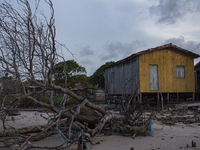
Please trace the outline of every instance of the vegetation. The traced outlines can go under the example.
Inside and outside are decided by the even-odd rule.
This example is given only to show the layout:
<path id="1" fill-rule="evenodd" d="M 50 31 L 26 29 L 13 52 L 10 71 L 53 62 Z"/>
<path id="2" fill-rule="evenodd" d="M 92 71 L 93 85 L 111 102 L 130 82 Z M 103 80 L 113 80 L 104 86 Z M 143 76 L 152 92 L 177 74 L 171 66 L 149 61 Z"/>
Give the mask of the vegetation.
<path id="1" fill-rule="evenodd" d="M 70 60 L 66 61 L 60 62 L 54 66 L 53 74 L 54 76 L 56 86 L 57 85 L 61 85 L 59 86 L 65 87 L 66 84 L 69 87 L 74 87 L 74 84 L 80 81 L 83 84 L 88 85 L 84 82 L 87 82 L 86 69 L 78 64 L 76 61 L 72 60 Z M 75 81 L 76 80 L 78 81 Z"/>
<path id="2" fill-rule="evenodd" d="M 111 62 L 107 62 L 100 67 L 94 72 L 92 76 L 90 76 L 90 81 L 94 87 L 96 85 L 100 88 L 105 88 L 105 75 L 104 77 L 105 73 L 105 72 L 103 68 L 115 62 L 113 61 L 109 61 Z"/>
<path id="3" fill-rule="evenodd" d="M 68 82 L 68 86 L 70 87 L 74 87 L 74 84 L 77 83 L 81 83 L 82 86 L 86 88 L 91 87 L 92 87 L 92 84 L 90 82 L 90 78 L 88 77 L 84 74 L 80 75 L 75 75 L 69 78 Z"/>
<path id="4" fill-rule="evenodd" d="M 107 62 L 100 67 L 94 72 L 92 76 L 88 77 L 86 75 L 86 69 L 78 64 L 76 61 L 72 60 L 69 60 L 64 62 L 64 61 L 59 63 L 55 65 L 53 73 L 54 74 L 55 84 L 59 85 L 63 87 L 64 87 L 65 83 L 67 83 L 67 86 L 70 87 L 74 87 L 75 82 L 76 83 L 80 83 L 84 86 L 82 87 L 92 87 L 96 86 L 100 88 L 104 88 L 105 86 L 105 80 L 104 76 L 105 72 L 103 69 L 104 67 L 113 63 L 115 62 L 113 61 Z M 65 73 L 66 70 L 66 75 Z"/>

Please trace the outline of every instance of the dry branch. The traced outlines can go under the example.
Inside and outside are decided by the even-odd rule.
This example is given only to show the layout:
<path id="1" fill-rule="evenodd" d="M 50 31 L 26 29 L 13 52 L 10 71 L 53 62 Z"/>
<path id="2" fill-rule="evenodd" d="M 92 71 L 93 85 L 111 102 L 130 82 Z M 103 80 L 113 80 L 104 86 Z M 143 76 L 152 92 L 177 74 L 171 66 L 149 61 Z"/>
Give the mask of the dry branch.
<path id="1" fill-rule="evenodd" d="M 5 132 L 0 133 L 0 137 L 15 136 L 19 134 L 31 133 L 40 132 L 42 131 L 42 127 L 38 125 L 36 126 L 31 126 L 22 128 L 9 130 Z"/>
<path id="2" fill-rule="evenodd" d="M 9 106 L 7 106 L 7 110 L 4 111 L 4 117 L 1 118 L 4 120 L 4 129 L 6 129 L 5 122 L 8 111 L 19 106 L 23 101 L 31 102 L 38 107 L 42 108 L 55 115 L 51 118 L 47 118 L 52 120 L 51 124 L 47 124 L 46 129 L 42 130 L 41 126 L 26 127 L 22 129 L 9 130 L 0 134 L 1 137 L 34 132 L 41 132 L 36 136 L 32 136 L 29 140 L 34 140 L 40 137 L 44 137 L 55 131 L 55 124 L 58 125 L 56 128 L 65 128 L 65 135 L 70 138 L 73 131 L 73 126 L 77 126 L 83 131 L 89 133 L 93 136 L 97 135 L 104 127 L 107 124 L 111 121 L 115 121 L 122 124 L 119 128 L 122 128 L 123 125 L 129 125 L 131 130 L 132 126 L 136 124 L 143 111 L 142 106 L 134 118 L 133 114 L 141 104 L 136 100 L 137 94 L 136 90 L 128 99 L 121 100 L 120 104 L 122 109 L 120 114 L 108 113 L 102 108 L 77 95 L 66 87 L 62 87 L 54 84 L 53 72 L 55 65 L 60 59 L 65 59 L 56 51 L 56 43 L 60 43 L 55 40 L 56 34 L 53 4 L 50 0 L 45 1 L 50 8 L 50 17 L 48 18 L 43 15 L 45 22 L 41 22 L 40 18 L 37 14 L 39 3 L 37 3 L 34 11 L 27 0 L 19 0 L 18 3 L 21 9 L 17 10 L 7 3 L 0 5 L 0 52 L 0 63 L 1 71 L 10 74 L 2 78 L 3 82 L 3 92 L 4 98 L 1 107 L 2 109 L 5 105 L 4 104 L 8 101 Z M 63 100 L 62 107 L 57 107 L 54 103 L 52 94 L 59 92 L 69 97 L 76 99 L 80 104 L 75 108 L 66 109 L 65 105 L 66 100 Z M 86 107 L 97 113 L 99 115 L 88 114 L 81 114 L 81 111 Z M 50 96 L 48 102 L 44 101 L 41 101 L 36 97 L 41 94 Z M 29 91 L 31 84 L 38 88 L 37 90 Z M 66 78 L 66 69 L 64 73 Z M 62 122 L 63 124 L 58 124 L 58 122 Z M 22 145 L 25 147 L 26 144 Z"/>

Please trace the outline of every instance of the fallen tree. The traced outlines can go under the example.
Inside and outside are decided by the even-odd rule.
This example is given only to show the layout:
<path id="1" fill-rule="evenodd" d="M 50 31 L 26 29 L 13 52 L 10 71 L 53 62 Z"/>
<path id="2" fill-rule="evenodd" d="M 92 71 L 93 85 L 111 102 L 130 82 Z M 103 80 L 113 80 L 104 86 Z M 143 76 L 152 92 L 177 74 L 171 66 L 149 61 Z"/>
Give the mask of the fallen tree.
<path id="1" fill-rule="evenodd" d="M 121 113 L 108 113 L 102 108 L 75 94 L 65 86 L 65 88 L 54 84 L 53 75 L 55 64 L 60 60 L 64 60 L 64 58 L 60 55 L 56 49 L 56 44 L 61 44 L 56 41 L 56 29 L 54 25 L 54 10 L 51 0 L 45 1 L 50 8 L 50 15 L 49 20 L 43 13 L 44 23 L 38 16 L 39 3 L 36 3 L 34 11 L 30 5 L 28 0 L 19 0 L 18 4 L 22 8 L 18 10 L 14 8 L 8 3 L 3 3 L 0 7 L 0 61 L 1 71 L 8 73 L 1 79 L 3 89 L 2 92 L 3 97 L 1 111 L 4 113 L 2 117 L 3 125 L 5 132 L 0 133 L 1 137 L 12 135 L 16 132 L 20 134 L 22 130 L 10 130 L 5 124 L 6 118 L 9 112 L 25 101 L 30 101 L 39 107 L 44 108 L 50 112 L 55 114 L 52 118 L 48 118 L 52 121 L 43 127 L 43 131 L 39 128 L 40 133 L 28 139 L 29 141 L 41 138 L 35 138 L 51 134 L 53 129 L 61 134 L 71 140 L 71 133 L 74 126 L 93 136 L 98 134 L 108 122 L 113 122 L 115 124 L 122 123 L 116 127 L 120 128 L 126 125 L 127 130 L 134 131 L 134 127 L 136 123 L 141 124 L 138 119 L 142 114 L 143 111 L 142 106 L 136 99 L 135 93 L 128 98 L 125 106 L 123 102 Z M 53 99 L 53 95 L 56 91 L 67 95 L 79 101 L 79 105 L 72 108 L 66 108 L 66 98 L 62 102 L 62 107 L 57 107 Z M 85 107 L 91 109 L 101 115 L 98 116 L 81 115 L 81 110 Z M 37 99 L 36 95 L 40 95 L 41 94 L 45 94 L 50 97 L 47 102 L 41 101 Z M 38 90 L 28 90 L 30 87 L 30 83 L 35 85 Z M 65 123 L 64 127 L 59 123 L 65 119 Z M 23 143 L 21 147 L 22 150 L 28 143 Z M 9 104 L 4 110 L 5 102 L 9 102 Z M 137 114 L 133 115 L 137 108 L 140 108 Z M 32 132 L 30 129 L 30 127 L 26 128 L 27 132 Z M 20 141 L 23 142 L 28 141 L 26 140 Z M 143 125 L 145 124 L 143 120 Z"/>

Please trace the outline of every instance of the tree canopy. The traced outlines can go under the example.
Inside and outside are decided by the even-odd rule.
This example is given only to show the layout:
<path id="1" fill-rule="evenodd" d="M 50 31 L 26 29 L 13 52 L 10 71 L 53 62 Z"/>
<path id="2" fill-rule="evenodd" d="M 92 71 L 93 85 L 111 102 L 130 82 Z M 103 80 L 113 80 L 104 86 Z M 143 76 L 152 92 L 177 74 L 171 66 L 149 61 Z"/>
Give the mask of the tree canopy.
<path id="1" fill-rule="evenodd" d="M 76 61 L 72 60 L 68 60 L 66 61 L 62 61 L 55 65 L 53 73 L 54 74 L 55 84 L 58 85 L 62 86 L 64 87 L 66 82 L 68 87 L 73 87 L 75 83 L 81 81 L 82 86 L 84 81 L 83 79 L 86 79 L 86 69 L 77 63 Z M 82 78 L 82 81 L 81 79 Z"/>
<path id="2" fill-rule="evenodd" d="M 75 75 L 71 77 L 70 78 L 68 81 L 68 86 L 70 87 L 74 87 L 74 84 L 77 83 L 81 83 L 82 86 L 86 88 L 91 87 L 92 87 L 92 84 L 90 82 L 89 77 L 88 77 L 84 74 L 80 74 L 82 75 Z"/>
<path id="3" fill-rule="evenodd" d="M 109 65 L 115 62 L 113 61 L 109 61 L 111 62 L 107 62 L 98 68 L 93 74 L 90 78 L 92 78 L 90 80 L 94 87 L 94 85 L 96 85 L 100 88 L 105 88 L 105 78 L 104 74 L 105 76 L 105 71 L 103 69 L 104 67 Z"/>

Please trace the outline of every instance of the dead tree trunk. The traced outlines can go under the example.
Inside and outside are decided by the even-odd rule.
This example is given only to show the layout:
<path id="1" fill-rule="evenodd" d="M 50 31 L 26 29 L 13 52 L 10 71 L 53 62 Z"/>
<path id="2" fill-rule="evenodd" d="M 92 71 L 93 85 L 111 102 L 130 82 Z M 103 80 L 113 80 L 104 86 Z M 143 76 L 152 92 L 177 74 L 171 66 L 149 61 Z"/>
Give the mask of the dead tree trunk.
<path id="1" fill-rule="evenodd" d="M 65 135 L 70 138 L 72 132 L 75 125 L 85 132 L 90 133 L 91 137 L 97 135 L 109 121 L 121 123 L 124 129 L 126 123 L 127 124 L 133 127 L 134 122 L 141 113 L 139 113 L 135 118 L 132 113 L 136 110 L 135 107 L 141 104 L 137 102 L 134 103 L 134 107 L 132 109 L 130 103 L 135 96 L 131 97 L 127 104 L 123 104 L 123 110 L 121 114 L 112 113 L 108 113 L 102 108 L 75 94 L 67 88 L 56 85 L 54 83 L 53 73 L 55 65 L 60 59 L 65 60 L 56 50 L 56 43 L 59 44 L 56 40 L 56 29 L 54 25 L 55 20 L 54 15 L 53 3 L 49 0 L 45 1 L 50 8 L 50 18 L 46 17 L 43 15 L 45 22 L 41 22 L 41 20 L 37 15 L 39 5 L 37 0 L 33 12 L 28 0 L 19 0 L 18 3 L 21 9 L 15 9 L 8 3 L 0 4 L 0 44 L 1 42 L 0 51 L 0 63 L 1 71 L 9 74 L 11 76 L 6 76 L 2 78 L 3 82 L 3 96 L 2 109 L 4 113 L 3 121 L 4 129 L 7 130 L 5 123 L 8 112 L 17 106 L 24 101 L 28 101 L 39 107 L 43 108 L 49 112 L 54 114 L 53 118 L 48 118 L 52 121 L 45 130 L 45 132 L 59 131 L 57 130 L 63 127 L 59 124 L 61 119 L 65 119 L 68 121 L 64 125 L 67 131 Z M 41 95 L 52 91 L 58 91 L 75 99 L 79 102 L 79 105 L 73 108 L 57 107 L 53 99 L 52 93 L 47 101 L 40 101 L 37 96 L 41 96 Z M 0 134 L 0 136 L 12 136 L 18 134 L 22 134 L 30 132 L 38 132 L 42 133 L 40 126 L 36 127 L 28 127 L 21 130 L 9 130 Z M 98 115 L 82 114 L 81 111 L 84 107 L 93 112 L 98 113 Z M 32 84 L 39 89 L 27 92 L 27 87 Z M 9 106 L 4 110 L 3 110 L 4 104 L 9 101 Z"/>

